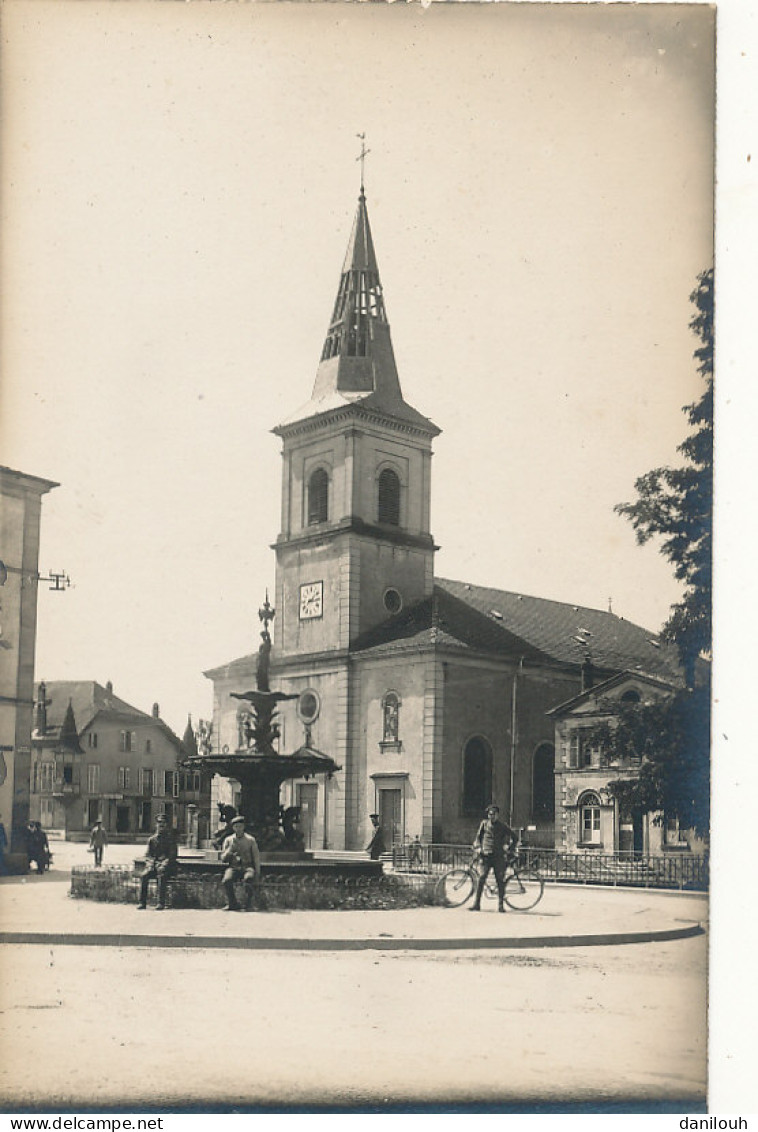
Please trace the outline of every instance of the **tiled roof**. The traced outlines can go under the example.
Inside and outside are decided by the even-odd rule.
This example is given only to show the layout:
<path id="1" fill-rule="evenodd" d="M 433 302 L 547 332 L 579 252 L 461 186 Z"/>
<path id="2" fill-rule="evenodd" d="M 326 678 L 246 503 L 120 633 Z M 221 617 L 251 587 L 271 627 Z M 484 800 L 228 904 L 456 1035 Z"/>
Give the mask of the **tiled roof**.
<path id="1" fill-rule="evenodd" d="M 354 646 L 355 650 L 388 649 L 406 640 L 422 647 L 433 642 L 467 650 L 491 652 L 562 664 L 579 665 L 588 651 L 594 666 L 603 672 L 636 669 L 664 678 L 677 676 L 678 666 L 675 648 L 657 641 L 653 633 L 609 612 L 456 581 L 437 579 L 434 598 L 424 600 L 366 634 Z"/>
<path id="2" fill-rule="evenodd" d="M 132 706 L 95 681 L 45 681 L 47 701 L 51 701 L 47 708 L 47 738 L 53 738 L 59 733 L 69 701 L 71 702 L 79 736 L 100 713 L 113 715 L 140 723 L 153 723 L 161 728 L 178 744 L 179 740 L 173 731 L 161 720 Z M 35 684 L 35 700 L 40 687 Z"/>

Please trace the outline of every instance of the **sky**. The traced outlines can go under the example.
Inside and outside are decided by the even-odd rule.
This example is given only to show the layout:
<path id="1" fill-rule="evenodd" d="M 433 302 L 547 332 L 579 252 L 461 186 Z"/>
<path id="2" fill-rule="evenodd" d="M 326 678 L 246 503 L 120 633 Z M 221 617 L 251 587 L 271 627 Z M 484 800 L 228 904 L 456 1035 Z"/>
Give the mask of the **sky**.
<path id="1" fill-rule="evenodd" d="M 163 4 L 6 0 L 4 7 L 3 464 L 61 483 L 44 501 L 40 569 L 66 570 L 73 585 L 61 595 L 40 587 L 37 678 L 112 680 L 117 694 L 146 711 L 155 700 L 174 729 L 211 712 L 211 685 L 202 672 L 257 647 L 257 609 L 273 579 L 280 504 L 280 442 L 269 431 L 309 397 L 358 199 L 360 132 L 367 134 L 366 193 L 401 382 L 406 399 L 441 427 L 433 461 L 432 531 L 438 544 L 437 575 L 613 611 L 656 632 L 679 593 L 670 567 L 651 546 L 637 548 L 632 527 L 612 509 L 634 496 L 634 479 L 652 467 L 674 462 L 688 427 L 681 408 L 699 396 L 689 295 L 713 255 L 713 14 L 698 6 Z"/>

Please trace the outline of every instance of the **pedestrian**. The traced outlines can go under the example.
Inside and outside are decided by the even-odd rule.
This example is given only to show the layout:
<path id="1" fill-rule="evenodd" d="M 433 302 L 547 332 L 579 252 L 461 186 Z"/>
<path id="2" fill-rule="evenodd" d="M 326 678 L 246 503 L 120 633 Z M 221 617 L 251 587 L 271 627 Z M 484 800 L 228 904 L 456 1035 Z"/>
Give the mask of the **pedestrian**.
<path id="1" fill-rule="evenodd" d="M 39 821 L 29 820 L 25 829 L 27 862 L 27 867 L 30 868 L 33 863 L 37 865 L 38 872 L 42 874 L 49 865 L 51 858 L 48 839 Z"/>
<path id="2" fill-rule="evenodd" d="M 372 860 L 378 860 L 386 850 L 383 832 L 381 828 L 378 814 L 371 814 L 370 819 L 372 823 L 372 837 L 366 849 Z"/>
<path id="3" fill-rule="evenodd" d="M 252 905 L 254 886 L 260 879 L 261 871 L 259 850 L 255 838 L 245 832 L 245 818 L 238 814 L 231 819 L 233 833 L 224 840 L 220 859 L 228 865 L 222 877 L 222 883 L 226 896 L 225 911 L 239 911 L 240 907 L 237 901 L 234 889 L 234 882 L 242 879 L 246 892 L 246 907 L 249 911 Z"/>
<path id="4" fill-rule="evenodd" d="M 0 813 L 0 875 L 7 875 L 7 867 L 5 861 L 5 853 L 7 848 L 8 842 L 6 831 L 2 820 L 2 816 Z"/>
<path id="5" fill-rule="evenodd" d="M 481 822 L 472 846 L 478 857 L 478 882 L 474 901 L 470 911 L 480 911 L 481 898 L 490 869 L 494 872 L 498 891 L 498 912 L 505 912 L 504 899 L 504 884 L 507 859 L 512 855 L 518 840 L 518 835 L 504 822 L 499 819 L 500 809 L 494 802 L 487 807 L 485 819 Z M 509 844 L 507 855 L 505 847 L 506 840 Z"/>
<path id="6" fill-rule="evenodd" d="M 177 847 L 173 831 L 169 826 L 165 815 L 158 815 L 156 819 L 156 832 L 149 840 L 146 852 L 147 867 L 141 877 L 140 894 L 138 909 L 143 910 L 147 907 L 148 888 L 150 879 L 157 879 L 157 897 L 156 910 L 164 910 L 168 878 L 176 873 Z"/>
<path id="7" fill-rule="evenodd" d="M 103 826 L 102 819 L 98 817 L 91 831 L 90 844 L 90 848 L 94 853 L 94 861 L 96 868 L 102 865 L 104 847 L 108 844 L 107 834 Z"/>

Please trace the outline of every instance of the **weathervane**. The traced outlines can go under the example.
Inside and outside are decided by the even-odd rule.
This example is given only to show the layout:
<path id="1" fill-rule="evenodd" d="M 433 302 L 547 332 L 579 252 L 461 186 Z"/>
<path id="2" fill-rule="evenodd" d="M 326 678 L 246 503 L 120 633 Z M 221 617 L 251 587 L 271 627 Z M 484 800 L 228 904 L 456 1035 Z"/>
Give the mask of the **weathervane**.
<path id="1" fill-rule="evenodd" d="M 361 141 L 361 151 L 356 160 L 361 162 L 361 192 L 364 192 L 364 178 L 365 158 L 371 151 L 365 147 L 365 133 L 360 133 L 356 135 Z"/>

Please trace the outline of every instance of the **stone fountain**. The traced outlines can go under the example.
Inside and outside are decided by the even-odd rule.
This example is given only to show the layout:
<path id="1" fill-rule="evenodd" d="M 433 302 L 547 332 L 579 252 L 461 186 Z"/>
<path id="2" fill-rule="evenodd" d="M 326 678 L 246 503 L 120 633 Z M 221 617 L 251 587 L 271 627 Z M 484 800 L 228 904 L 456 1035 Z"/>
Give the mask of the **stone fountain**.
<path id="1" fill-rule="evenodd" d="M 270 689 L 270 657 L 272 646 L 269 625 L 275 615 L 267 595 L 258 615 L 263 626 L 256 667 L 256 689 L 232 693 L 231 697 L 249 705 L 238 717 L 238 747 L 234 751 L 213 753 L 208 743 L 197 756 L 190 757 L 185 764 L 188 768 L 205 770 L 238 781 L 241 788 L 240 813 L 246 818 L 246 828 L 258 841 L 265 873 L 267 865 L 279 872 L 284 866 L 305 868 L 309 871 L 346 870 L 353 874 L 376 875 L 378 862 L 317 860 L 313 853 L 305 850 L 298 824 L 299 812 L 296 807 L 282 808 L 280 801 L 281 784 L 287 780 L 324 775 L 328 779 L 341 769 L 332 758 L 313 747 L 310 728 L 305 726 L 304 743 L 291 753 L 281 753 L 275 748 L 281 735 L 277 720 L 278 705 L 286 700 L 298 699 L 298 695 Z M 219 848 L 230 827 L 231 819 L 236 812 L 232 806 L 220 806 L 221 824 L 213 843 Z"/>

